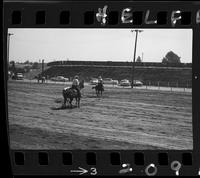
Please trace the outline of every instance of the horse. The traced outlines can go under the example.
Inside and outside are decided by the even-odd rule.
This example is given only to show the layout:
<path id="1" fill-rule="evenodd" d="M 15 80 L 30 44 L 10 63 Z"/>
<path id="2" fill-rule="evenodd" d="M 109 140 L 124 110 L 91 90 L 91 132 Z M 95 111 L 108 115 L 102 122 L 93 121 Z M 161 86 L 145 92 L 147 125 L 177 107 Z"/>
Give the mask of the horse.
<path id="1" fill-rule="evenodd" d="M 44 84 L 46 79 L 45 76 L 39 75 L 35 77 L 38 81 L 39 84 L 41 79 L 42 84 L 43 82 Z"/>
<path id="2" fill-rule="evenodd" d="M 97 96 L 101 95 L 102 97 L 102 92 L 104 91 L 104 87 L 102 83 L 99 83 L 95 86 L 91 88 L 94 89 L 95 89 L 96 93 Z"/>
<path id="3" fill-rule="evenodd" d="M 79 96 L 77 90 L 69 87 L 65 87 L 67 88 L 64 88 L 62 92 L 64 100 L 63 107 L 66 108 L 66 102 L 68 101 L 70 108 L 72 108 L 72 102 L 75 97 L 76 100 L 76 105 L 79 109 L 80 105 L 81 92 Z M 78 86 L 80 90 L 84 88 L 84 81 L 82 80 L 79 84 L 79 86 Z"/>

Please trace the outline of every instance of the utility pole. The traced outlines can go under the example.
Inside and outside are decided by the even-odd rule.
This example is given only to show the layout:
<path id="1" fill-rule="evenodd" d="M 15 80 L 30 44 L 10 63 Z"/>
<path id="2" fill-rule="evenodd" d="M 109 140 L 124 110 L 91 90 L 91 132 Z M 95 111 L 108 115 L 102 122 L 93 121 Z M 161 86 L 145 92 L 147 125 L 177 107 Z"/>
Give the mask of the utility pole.
<path id="1" fill-rule="evenodd" d="M 134 73 L 135 63 L 136 53 L 137 43 L 138 33 L 143 31 L 141 30 L 131 30 L 131 32 L 136 32 L 135 41 L 134 54 L 134 56 L 132 66 L 132 71 L 131 84 L 131 88 L 133 88 L 134 82 Z"/>
<path id="2" fill-rule="evenodd" d="M 9 50 L 10 46 L 10 36 L 15 34 L 9 33 L 7 35 L 7 70 L 9 67 L 9 61 L 10 63 L 9 59 L 10 61 L 9 56 L 9 52 L 10 48 Z M 8 79 L 8 73 L 6 75 L 7 77 L 7 81 Z M 15 70 L 15 69 L 14 68 L 14 70 Z"/>
<path id="3" fill-rule="evenodd" d="M 142 63 L 143 61 L 144 53 L 142 51 Z"/>
<path id="4" fill-rule="evenodd" d="M 9 66 L 9 55 L 10 41 L 10 36 L 15 34 L 9 33 L 8 32 L 7 41 L 7 61 Z"/>
<path id="5" fill-rule="evenodd" d="M 44 71 L 44 58 L 42 61 L 42 74 Z"/>

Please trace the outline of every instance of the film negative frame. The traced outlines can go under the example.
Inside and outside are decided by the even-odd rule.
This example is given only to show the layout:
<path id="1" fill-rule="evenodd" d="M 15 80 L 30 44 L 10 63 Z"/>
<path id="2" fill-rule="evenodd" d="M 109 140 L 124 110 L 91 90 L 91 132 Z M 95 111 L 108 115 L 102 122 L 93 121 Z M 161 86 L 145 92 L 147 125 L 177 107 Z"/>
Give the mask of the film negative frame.
<path id="1" fill-rule="evenodd" d="M 8 28 L 151 28 L 176 28 L 193 29 L 192 78 L 192 93 L 193 137 L 193 150 L 128 150 L 124 151 L 120 150 L 42 150 L 38 151 L 24 150 L 10 150 L 10 155 L 12 170 L 14 175 L 131 175 L 194 175 L 192 176 L 200 175 L 200 122 L 199 118 L 200 114 L 200 99 L 199 95 L 200 65 L 200 3 L 198 2 L 140 2 L 124 1 L 94 2 L 90 1 L 84 2 L 56 1 L 36 2 L 12 2 L 6 1 L 4 4 L 4 52 L 3 60 L 7 58 L 7 38 Z M 143 19 L 140 25 L 134 25 L 131 23 L 122 23 L 121 17 L 122 11 L 127 8 L 133 8 L 134 10 L 143 12 Z M 148 10 L 154 14 L 148 17 L 154 19 L 158 12 L 166 12 L 166 16 L 165 22 L 160 24 L 148 23 L 145 20 L 145 15 Z M 107 6 L 108 20 L 109 22 L 104 25 L 97 21 L 96 16 L 98 9 Z M 191 21 L 188 23 L 183 20 L 178 20 L 173 26 L 171 17 L 172 13 L 177 11 L 188 14 Z M 60 13 L 67 10 L 69 19 L 63 24 L 60 23 Z M 7 65 L 6 59 L 4 60 L 4 75 L 5 93 L 7 97 L 7 87 L 6 81 L 7 75 L 6 73 Z M 63 165 L 63 152 L 67 156 L 67 160 L 72 160 Z M 36 12 L 42 12 L 37 21 Z M 6 106 L 6 116 L 9 114 Z M 8 125 L 7 132 L 9 138 Z M 19 164 L 15 163 L 17 159 Z M 5 102 L 7 106 L 7 98 Z M 7 124 L 8 119 L 6 118 Z"/>

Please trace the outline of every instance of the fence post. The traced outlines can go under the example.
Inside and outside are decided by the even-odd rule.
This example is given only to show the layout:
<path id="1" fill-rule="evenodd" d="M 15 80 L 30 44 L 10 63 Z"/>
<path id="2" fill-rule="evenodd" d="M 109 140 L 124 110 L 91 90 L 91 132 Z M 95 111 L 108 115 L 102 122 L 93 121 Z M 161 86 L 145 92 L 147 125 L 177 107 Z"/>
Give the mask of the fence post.
<path id="1" fill-rule="evenodd" d="M 167 85 L 170 91 L 170 83 L 168 81 Z"/>
<path id="2" fill-rule="evenodd" d="M 147 82 L 145 82 L 146 84 L 146 90 L 147 88 Z"/>
<path id="3" fill-rule="evenodd" d="M 158 83 L 158 89 L 160 90 L 159 80 Z"/>
<path id="4" fill-rule="evenodd" d="M 172 86 L 170 86 L 170 82 L 169 85 L 172 92 Z"/>
<path id="5" fill-rule="evenodd" d="M 150 88 L 150 83 L 151 83 L 149 80 L 149 86 Z"/>

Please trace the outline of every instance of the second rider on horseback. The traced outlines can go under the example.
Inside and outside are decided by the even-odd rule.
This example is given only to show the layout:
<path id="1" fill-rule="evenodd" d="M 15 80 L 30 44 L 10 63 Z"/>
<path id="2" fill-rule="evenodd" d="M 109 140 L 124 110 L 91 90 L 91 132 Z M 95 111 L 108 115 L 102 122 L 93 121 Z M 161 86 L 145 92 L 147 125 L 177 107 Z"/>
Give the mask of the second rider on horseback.
<path id="1" fill-rule="evenodd" d="M 72 87 L 70 88 L 75 89 L 76 89 L 79 97 L 80 96 L 81 96 L 80 92 L 79 83 L 79 77 L 77 74 L 74 78 L 72 83 Z"/>
<path id="2" fill-rule="evenodd" d="M 98 84 L 102 84 L 103 86 L 103 80 L 101 76 L 99 76 L 98 79 Z"/>
<path id="3" fill-rule="evenodd" d="M 103 88 L 101 89 L 104 89 L 103 84 L 103 80 L 101 76 L 99 76 L 98 79 L 98 84 L 97 85 L 101 87 Z"/>
<path id="4" fill-rule="evenodd" d="M 98 84 L 95 86 L 91 88 L 96 90 L 96 94 L 97 96 L 101 95 L 102 97 L 102 93 L 104 90 L 103 81 L 101 77 L 100 75 L 98 78 Z"/>

